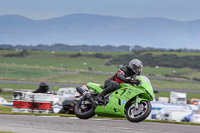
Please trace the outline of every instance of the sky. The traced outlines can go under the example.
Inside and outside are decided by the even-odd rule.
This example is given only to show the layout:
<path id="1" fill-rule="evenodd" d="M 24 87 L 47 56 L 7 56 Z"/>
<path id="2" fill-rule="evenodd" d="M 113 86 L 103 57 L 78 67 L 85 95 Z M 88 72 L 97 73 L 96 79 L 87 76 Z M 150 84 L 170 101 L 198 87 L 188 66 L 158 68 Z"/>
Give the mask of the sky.
<path id="1" fill-rule="evenodd" d="M 15 14 L 27 17 L 36 20 L 53 18 L 71 14 L 82 13 L 86 13 L 102 15 L 113 16 L 132 18 L 155 17 L 160 17 L 172 19 L 176 20 L 187 21 L 193 20 L 200 19 L 200 0 L 0 0 L 0 15 Z"/>

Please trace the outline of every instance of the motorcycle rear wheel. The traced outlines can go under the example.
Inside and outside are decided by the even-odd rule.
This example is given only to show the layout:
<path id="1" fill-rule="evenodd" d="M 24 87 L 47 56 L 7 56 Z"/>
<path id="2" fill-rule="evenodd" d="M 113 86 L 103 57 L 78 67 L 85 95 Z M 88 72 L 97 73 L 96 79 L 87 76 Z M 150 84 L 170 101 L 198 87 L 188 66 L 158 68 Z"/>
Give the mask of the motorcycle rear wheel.
<path id="1" fill-rule="evenodd" d="M 95 114 L 94 109 L 95 111 L 95 107 L 91 105 L 93 104 L 84 104 L 85 101 L 87 101 L 86 97 L 84 97 L 80 99 L 77 103 L 74 109 L 74 112 L 78 118 L 83 119 L 88 119 L 94 116 Z"/>
<path id="2" fill-rule="evenodd" d="M 135 107 L 135 103 L 131 104 L 128 108 L 126 114 L 127 119 L 131 122 L 138 122 L 142 121 L 148 117 L 151 112 L 152 107 L 149 101 L 140 101 L 142 102 L 138 103 L 138 108 Z"/>

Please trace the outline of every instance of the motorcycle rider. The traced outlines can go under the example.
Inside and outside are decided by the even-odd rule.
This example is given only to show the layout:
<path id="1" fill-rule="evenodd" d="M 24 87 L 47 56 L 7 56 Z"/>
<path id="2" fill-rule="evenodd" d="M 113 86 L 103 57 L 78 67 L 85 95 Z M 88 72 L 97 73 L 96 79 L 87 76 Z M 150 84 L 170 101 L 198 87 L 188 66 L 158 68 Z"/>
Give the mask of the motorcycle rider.
<path id="1" fill-rule="evenodd" d="M 49 86 L 46 82 L 42 82 L 39 84 L 39 88 L 36 90 L 32 92 L 34 93 L 42 93 L 53 94 Z"/>
<path id="2" fill-rule="evenodd" d="M 104 86 L 105 89 L 97 96 L 97 100 L 100 102 L 104 102 L 104 96 L 105 96 L 109 93 L 114 91 L 120 88 L 120 83 L 129 83 L 134 82 L 134 84 L 139 84 L 139 80 L 137 80 L 133 81 L 133 78 L 140 75 L 142 71 L 143 65 L 141 61 L 137 59 L 134 59 L 130 61 L 128 66 L 124 66 L 120 68 L 119 69 L 114 75 L 110 77 L 105 81 Z"/>

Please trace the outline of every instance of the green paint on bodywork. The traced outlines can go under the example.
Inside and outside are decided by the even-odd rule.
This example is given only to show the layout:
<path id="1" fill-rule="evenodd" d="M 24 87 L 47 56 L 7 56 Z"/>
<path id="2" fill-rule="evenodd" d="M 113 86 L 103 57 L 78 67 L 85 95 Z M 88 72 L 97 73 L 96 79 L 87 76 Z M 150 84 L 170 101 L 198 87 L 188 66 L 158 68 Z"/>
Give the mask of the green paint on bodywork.
<path id="1" fill-rule="evenodd" d="M 127 103 L 134 103 L 135 101 L 134 97 L 135 98 L 137 95 L 137 102 L 139 103 L 143 100 L 148 101 L 152 101 L 154 97 L 153 92 L 153 90 L 151 84 L 147 82 L 142 78 L 140 77 L 136 77 L 140 80 L 141 84 L 138 86 L 133 86 L 127 83 L 121 83 L 121 88 L 106 96 L 110 95 L 109 96 L 109 103 L 104 106 L 97 106 L 95 110 L 95 113 L 99 116 L 110 116 L 115 117 L 113 116 L 120 117 L 125 117 L 125 113 L 126 109 L 125 108 Z M 96 93 L 100 93 L 103 89 L 100 86 L 102 85 L 93 83 L 88 83 L 87 86 L 89 89 Z"/>
<path id="2" fill-rule="evenodd" d="M 91 89 L 94 93 L 100 93 L 104 90 L 100 87 L 102 85 L 94 83 L 89 82 L 88 84 L 87 82 L 87 86 L 86 84 L 87 88 Z"/>

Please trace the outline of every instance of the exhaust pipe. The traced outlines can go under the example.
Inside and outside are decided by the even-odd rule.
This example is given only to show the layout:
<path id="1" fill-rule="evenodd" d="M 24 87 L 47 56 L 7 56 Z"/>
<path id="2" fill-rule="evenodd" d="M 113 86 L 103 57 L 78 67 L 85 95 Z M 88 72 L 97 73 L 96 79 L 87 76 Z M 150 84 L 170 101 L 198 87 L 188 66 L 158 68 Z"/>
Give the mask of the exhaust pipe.
<path id="1" fill-rule="evenodd" d="M 89 93 L 86 91 L 81 87 L 76 87 L 77 92 L 84 96 L 92 102 L 93 106 L 97 107 L 95 106 L 97 106 L 94 100 L 90 94 L 91 93 Z"/>
<path id="2" fill-rule="evenodd" d="M 84 96 L 87 96 L 85 97 L 89 98 L 92 96 L 90 94 L 81 87 L 76 87 L 77 92 Z"/>
<path id="3" fill-rule="evenodd" d="M 76 87 L 77 92 L 81 94 L 82 96 L 85 91 L 81 88 L 83 87 Z"/>

